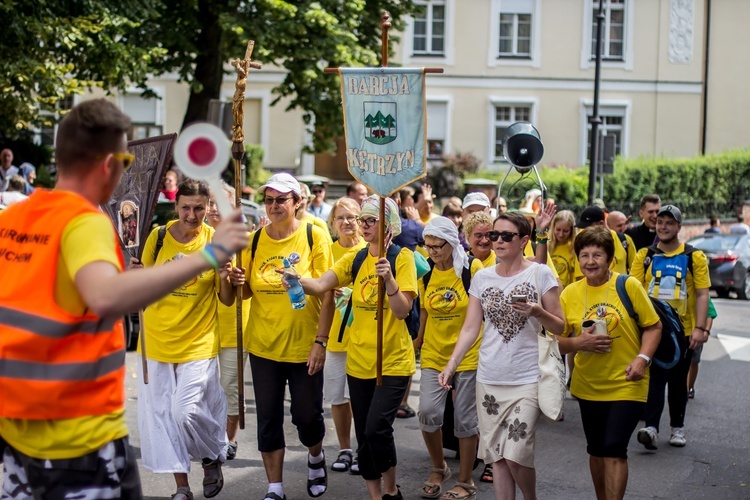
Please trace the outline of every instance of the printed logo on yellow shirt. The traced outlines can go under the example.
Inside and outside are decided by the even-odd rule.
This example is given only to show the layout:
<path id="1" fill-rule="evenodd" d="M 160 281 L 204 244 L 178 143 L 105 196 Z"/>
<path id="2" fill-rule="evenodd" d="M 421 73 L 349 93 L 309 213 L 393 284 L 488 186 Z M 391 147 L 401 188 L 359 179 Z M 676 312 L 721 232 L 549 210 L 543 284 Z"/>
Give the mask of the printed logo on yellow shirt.
<path id="1" fill-rule="evenodd" d="M 599 309 L 604 307 L 607 311 L 603 317 L 607 325 L 607 331 L 611 334 L 619 325 L 623 315 L 611 305 L 602 303 L 600 304 L 595 304 L 588 309 L 585 313 L 584 321 L 591 319 L 595 320 L 602 319 Z"/>
<path id="2" fill-rule="evenodd" d="M 177 291 L 185 291 L 192 286 L 196 284 L 198 280 L 203 278 L 203 274 L 201 273 L 190 281 L 178 287 Z M 182 253 L 177 253 L 173 258 L 165 260 L 165 264 L 171 261 L 177 261 L 187 256 Z M 172 293 L 175 294 L 175 292 Z"/>
<path id="3" fill-rule="evenodd" d="M 448 287 L 438 287 L 430 296 L 428 300 L 431 309 L 442 314 L 448 314 L 456 308 L 458 304 L 458 294 L 455 289 Z"/>
<path id="4" fill-rule="evenodd" d="M 362 301 L 366 304 L 373 306 L 377 306 L 377 302 L 378 280 L 376 276 L 369 276 L 360 282 L 360 292 Z"/>
<path id="5" fill-rule="evenodd" d="M 283 261 L 283 257 L 279 256 L 275 256 L 267 259 L 260 265 L 260 276 L 265 283 L 272 288 L 278 289 L 282 288 L 281 275 L 275 271 L 282 268 L 282 267 L 278 265 L 277 261 Z"/>

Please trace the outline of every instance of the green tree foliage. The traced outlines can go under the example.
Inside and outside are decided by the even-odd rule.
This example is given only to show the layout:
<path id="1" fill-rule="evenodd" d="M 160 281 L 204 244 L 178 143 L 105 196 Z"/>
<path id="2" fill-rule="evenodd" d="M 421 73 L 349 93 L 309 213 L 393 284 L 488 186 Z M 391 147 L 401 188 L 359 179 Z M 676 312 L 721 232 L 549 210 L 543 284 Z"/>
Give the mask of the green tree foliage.
<path id="1" fill-rule="evenodd" d="M 66 96 L 83 92 L 87 88 L 98 86 L 107 89 L 124 89 L 128 84 L 145 88 L 144 83 L 156 60 L 166 55 L 164 49 L 140 43 L 141 21 L 148 22 L 156 13 L 154 0 L 130 0 L 126 2 L 82 0 L 53 1 L 47 0 L 0 0 L 0 111 L 0 135 L 15 137 L 30 126 L 48 125 L 52 117 L 43 111 L 54 112 L 57 103 Z"/>
<path id="2" fill-rule="evenodd" d="M 283 98 L 289 98 L 287 109 L 303 109 L 305 123 L 314 127 L 314 148 L 318 151 L 332 149 L 332 138 L 343 135 L 339 76 L 323 73 L 325 67 L 362 66 L 376 66 L 380 63 L 381 41 L 381 12 L 386 9 L 391 14 L 393 25 L 390 31 L 403 30 L 405 16 L 418 10 L 413 0 L 257 0 L 251 1 L 229 0 L 163 0 L 158 23 L 147 27 L 144 36 L 167 50 L 167 56 L 157 65 L 158 71 L 174 71 L 191 84 L 191 94 L 183 124 L 206 118 L 210 99 L 219 98 L 225 63 L 233 58 L 242 57 L 248 40 L 256 41 L 253 59 L 264 64 L 274 64 L 288 71 L 284 81 L 274 89 L 276 103 Z"/>

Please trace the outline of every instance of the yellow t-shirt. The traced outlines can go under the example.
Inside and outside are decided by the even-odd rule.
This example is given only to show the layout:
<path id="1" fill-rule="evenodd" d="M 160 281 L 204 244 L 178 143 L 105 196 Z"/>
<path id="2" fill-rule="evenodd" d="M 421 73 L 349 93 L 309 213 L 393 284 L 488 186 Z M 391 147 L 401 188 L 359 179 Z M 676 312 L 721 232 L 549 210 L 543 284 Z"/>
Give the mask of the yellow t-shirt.
<path id="1" fill-rule="evenodd" d="M 220 280 L 218 275 L 213 269 L 201 273 L 163 298 L 147 307 L 144 312 L 144 322 L 148 359 L 166 363 L 179 363 L 212 358 L 218 355 L 219 343 L 217 312 L 219 301 Z M 170 221 L 163 241 L 163 245 L 154 263 L 154 255 L 158 233 L 158 227 L 151 232 L 146 242 L 142 257 L 143 264 L 148 267 L 172 261 L 202 250 L 211 240 L 215 230 L 204 223 L 196 238 L 185 244 L 177 242 L 168 230 L 178 221 Z M 139 353 L 141 343 L 139 338 Z"/>
<path id="2" fill-rule="evenodd" d="M 453 351 L 466 315 L 469 299 L 468 291 L 464 290 L 462 279 L 452 267 L 445 271 L 440 271 L 437 267 L 433 267 L 426 291 L 423 278 L 418 280 L 420 303 L 422 310 L 427 312 L 427 319 L 421 351 L 421 369 L 428 368 L 441 371 L 445 368 Z M 458 367 L 457 371 L 477 370 L 481 332 L 478 337 Z M 483 268 L 481 261 L 474 259 L 471 265 L 471 276 Z"/>
<path id="3" fill-rule="evenodd" d="M 237 347 L 237 324 L 236 305 L 227 306 L 218 301 L 218 324 L 220 349 Z M 243 300 L 242 310 L 243 340 L 246 333 L 244 329 L 248 322 L 250 313 L 251 299 Z"/>
<path id="4" fill-rule="evenodd" d="M 632 274 L 632 267 L 635 257 L 635 246 L 630 236 L 626 236 L 626 240 L 628 244 L 628 250 L 625 249 L 617 234 L 614 230 L 610 230 L 612 236 L 614 240 L 614 246 L 615 248 L 614 257 L 610 265 L 610 270 L 619 274 L 628 274 L 628 267 L 631 271 L 630 274 Z M 575 258 L 575 264 L 574 277 L 576 281 L 584 278 L 578 262 Z"/>
<path id="5" fill-rule="evenodd" d="M 128 432 L 124 416 L 124 409 L 105 415 L 53 420 L 29 420 L 0 418 L 0 435 L 15 449 L 29 456 L 40 459 L 67 459 L 80 457 L 97 450 L 109 442 L 127 436 Z M 84 214 L 73 219 L 63 231 L 57 268 L 55 287 L 55 299 L 62 309 L 72 314 L 83 314 L 86 306 L 75 285 L 75 277 L 79 270 L 93 262 L 107 262 L 122 271 L 117 255 L 120 250 L 116 244 L 114 228 L 111 221 L 105 214 Z"/>
<path id="6" fill-rule="evenodd" d="M 428 222 L 438 216 L 439 215 L 432 212 L 430 212 L 426 218 L 420 215 L 420 219 L 423 224 L 427 224 Z"/>
<path id="7" fill-rule="evenodd" d="M 555 249 L 550 254 L 552 261 L 564 288 L 568 286 L 573 280 L 576 263 L 576 256 L 572 244 L 569 243 L 557 245 Z"/>
<path id="8" fill-rule="evenodd" d="M 649 377 L 648 369 L 642 381 L 626 381 L 625 369 L 640 352 L 641 342 L 641 334 L 619 298 L 616 288 L 616 279 L 619 273 L 612 273 L 612 277 L 607 283 L 597 287 L 589 286 L 585 279 L 571 284 L 563 290 L 560 299 L 566 322 L 563 335 L 579 335 L 581 331 L 581 323 L 588 319 L 597 319 L 602 308 L 606 309 L 605 318 L 609 334 L 613 339 L 610 352 L 601 354 L 581 351 L 575 354 L 575 365 L 571 385 L 571 393 L 578 398 L 595 401 L 613 401 L 622 400 L 646 402 L 648 393 Z M 635 279 L 629 278 L 626 283 L 626 289 L 642 327 L 652 326 L 658 322 L 659 318 L 644 290 Z"/>
<path id="9" fill-rule="evenodd" d="M 362 379 L 371 379 L 376 377 L 376 353 L 377 333 L 376 324 L 378 279 L 374 268 L 378 259 L 368 253 L 353 283 L 351 274 L 355 253 L 349 254 L 336 263 L 332 270 L 336 274 L 340 286 L 352 286 L 352 306 L 353 322 L 349 330 L 350 335 L 347 353 L 347 374 Z M 389 307 L 389 299 L 386 294 L 384 302 L 383 331 L 383 375 L 394 376 L 409 376 L 415 372 L 416 367 L 413 343 L 404 320 L 396 318 Z M 417 293 L 417 279 L 413 253 L 404 247 L 396 258 L 396 279 L 401 292 L 410 292 Z"/>
<path id="10" fill-rule="evenodd" d="M 301 223 L 298 229 L 288 237 L 280 240 L 271 239 L 264 228 L 259 230 L 261 234 L 254 259 L 251 259 L 250 244 L 243 254 L 243 262 L 247 262 L 247 277 L 253 296 L 245 338 L 245 347 L 253 355 L 279 362 L 301 363 L 306 362 L 316 336 L 321 306 L 321 298 L 308 295 L 306 307 L 299 309 L 293 309 L 288 295 L 281 282 L 282 275 L 275 271 L 283 268 L 283 259 L 296 252 L 300 254 L 300 262 L 294 266 L 299 276 L 317 278 L 333 266 L 333 259 L 329 239 L 318 226 L 312 226 L 313 247 L 311 251 L 307 238 L 307 223 Z M 256 233 L 249 236 L 251 242 Z"/>
<path id="11" fill-rule="evenodd" d="M 690 335 L 696 326 L 696 289 L 705 289 L 710 288 L 710 279 L 706 255 L 701 250 L 695 250 L 692 254 L 692 272 L 688 272 L 685 280 L 687 288 L 687 299 L 683 301 L 667 300 L 679 313 L 686 335 Z M 643 264 L 649 248 L 642 248 L 638 252 L 632 266 L 631 271 L 632 276 L 639 280 L 647 291 L 652 283 L 651 265 L 646 269 Z M 675 251 L 662 254 L 667 257 L 674 256 L 684 252 L 684 244 L 681 244 Z"/>
<path id="12" fill-rule="evenodd" d="M 341 342 L 338 341 L 341 324 L 343 319 L 341 311 L 337 310 L 334 315 L 329 336 L 327 350 L 333 352 L 346 352 L 349 339 L 349 327 L 345 328 Z M 360 249 L 365 248 L 366 243 L 361 237 L 359 241 L 355 246 L 347 248 L 341 246 L 338 241 L 334 242 L 332 247 L 333 259 L 334 263 L 339 261 L 350 253 L 356 254 Z"/>
<path id="13" fill-rule="evenodd" d="M 480 261 L 483 269 L 484 268 L 491 267 L 496 265 L 497 263 L 497 258 L 494 252 L 495 251 L 490 251 L 489 255 L 483 260 Z M 467 252 L 467 255 L 471 255 L 470 252 Z"/>
<path id="14" fill-rule="evenodd" d="M 555 265 L 548 251 L 546 265 L 551 269 L 553 274 L 556 279 L 559 279 L 559 275 Z M 528 258 L 535 258 L 535 252 L 530 240 L 524 248 L 524 256 Z"/>
<path id="15" fill-rule="evenodd" d="M 303 223 L 311 224 L 322 229 L 327 236 L 329 243 L 333 243 L 332 236 L 331 238 L 330 230 L 327 225 L 325 221 L 308 213 L 301 221 Z"/>

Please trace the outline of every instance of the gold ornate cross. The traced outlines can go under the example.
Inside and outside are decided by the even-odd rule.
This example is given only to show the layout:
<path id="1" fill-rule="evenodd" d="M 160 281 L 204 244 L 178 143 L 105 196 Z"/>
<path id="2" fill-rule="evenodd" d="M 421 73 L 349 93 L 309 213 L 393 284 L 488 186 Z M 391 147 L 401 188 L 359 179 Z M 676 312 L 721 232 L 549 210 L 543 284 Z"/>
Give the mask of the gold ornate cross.
<path id="1" fill-rule="evenodd" d="M 244 144 L 244 109 L 245 93 L 249 69 L 261 69 L 261 64 L 252 61 L 251 57 L 254 47 L 254 40 L 248 42 L 246 53 L 244 59 L 233 59 L 230 64 L 236 69 L 237 75 L 235 86 L 235 92 L 232 101 L 233 124 L 232 131 L 232 143 Z"/>

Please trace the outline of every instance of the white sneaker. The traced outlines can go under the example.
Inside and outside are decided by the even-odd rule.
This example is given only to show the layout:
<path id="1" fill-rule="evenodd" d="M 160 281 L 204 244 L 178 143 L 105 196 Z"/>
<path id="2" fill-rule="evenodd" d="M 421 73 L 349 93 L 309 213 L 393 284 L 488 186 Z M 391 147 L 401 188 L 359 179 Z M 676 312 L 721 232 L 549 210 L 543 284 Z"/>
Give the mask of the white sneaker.
<path id="1" fill-rule="evenodd" d="M 655 450 L 659 447 L 657 446 L 658 440 L 658 432 L 655 427 L 650 426 L 642 428 L 638 431 L 637 438 L 638 442 L 644 445 L 647 450 Z"/>
<path id="2" fill-rule="evenodd" d="M 672 428 L 671 435 L 669 443 L 671 446 L 680 447 L 684 447 L 686 444 L 686 440 L 683 428 Z"/>

